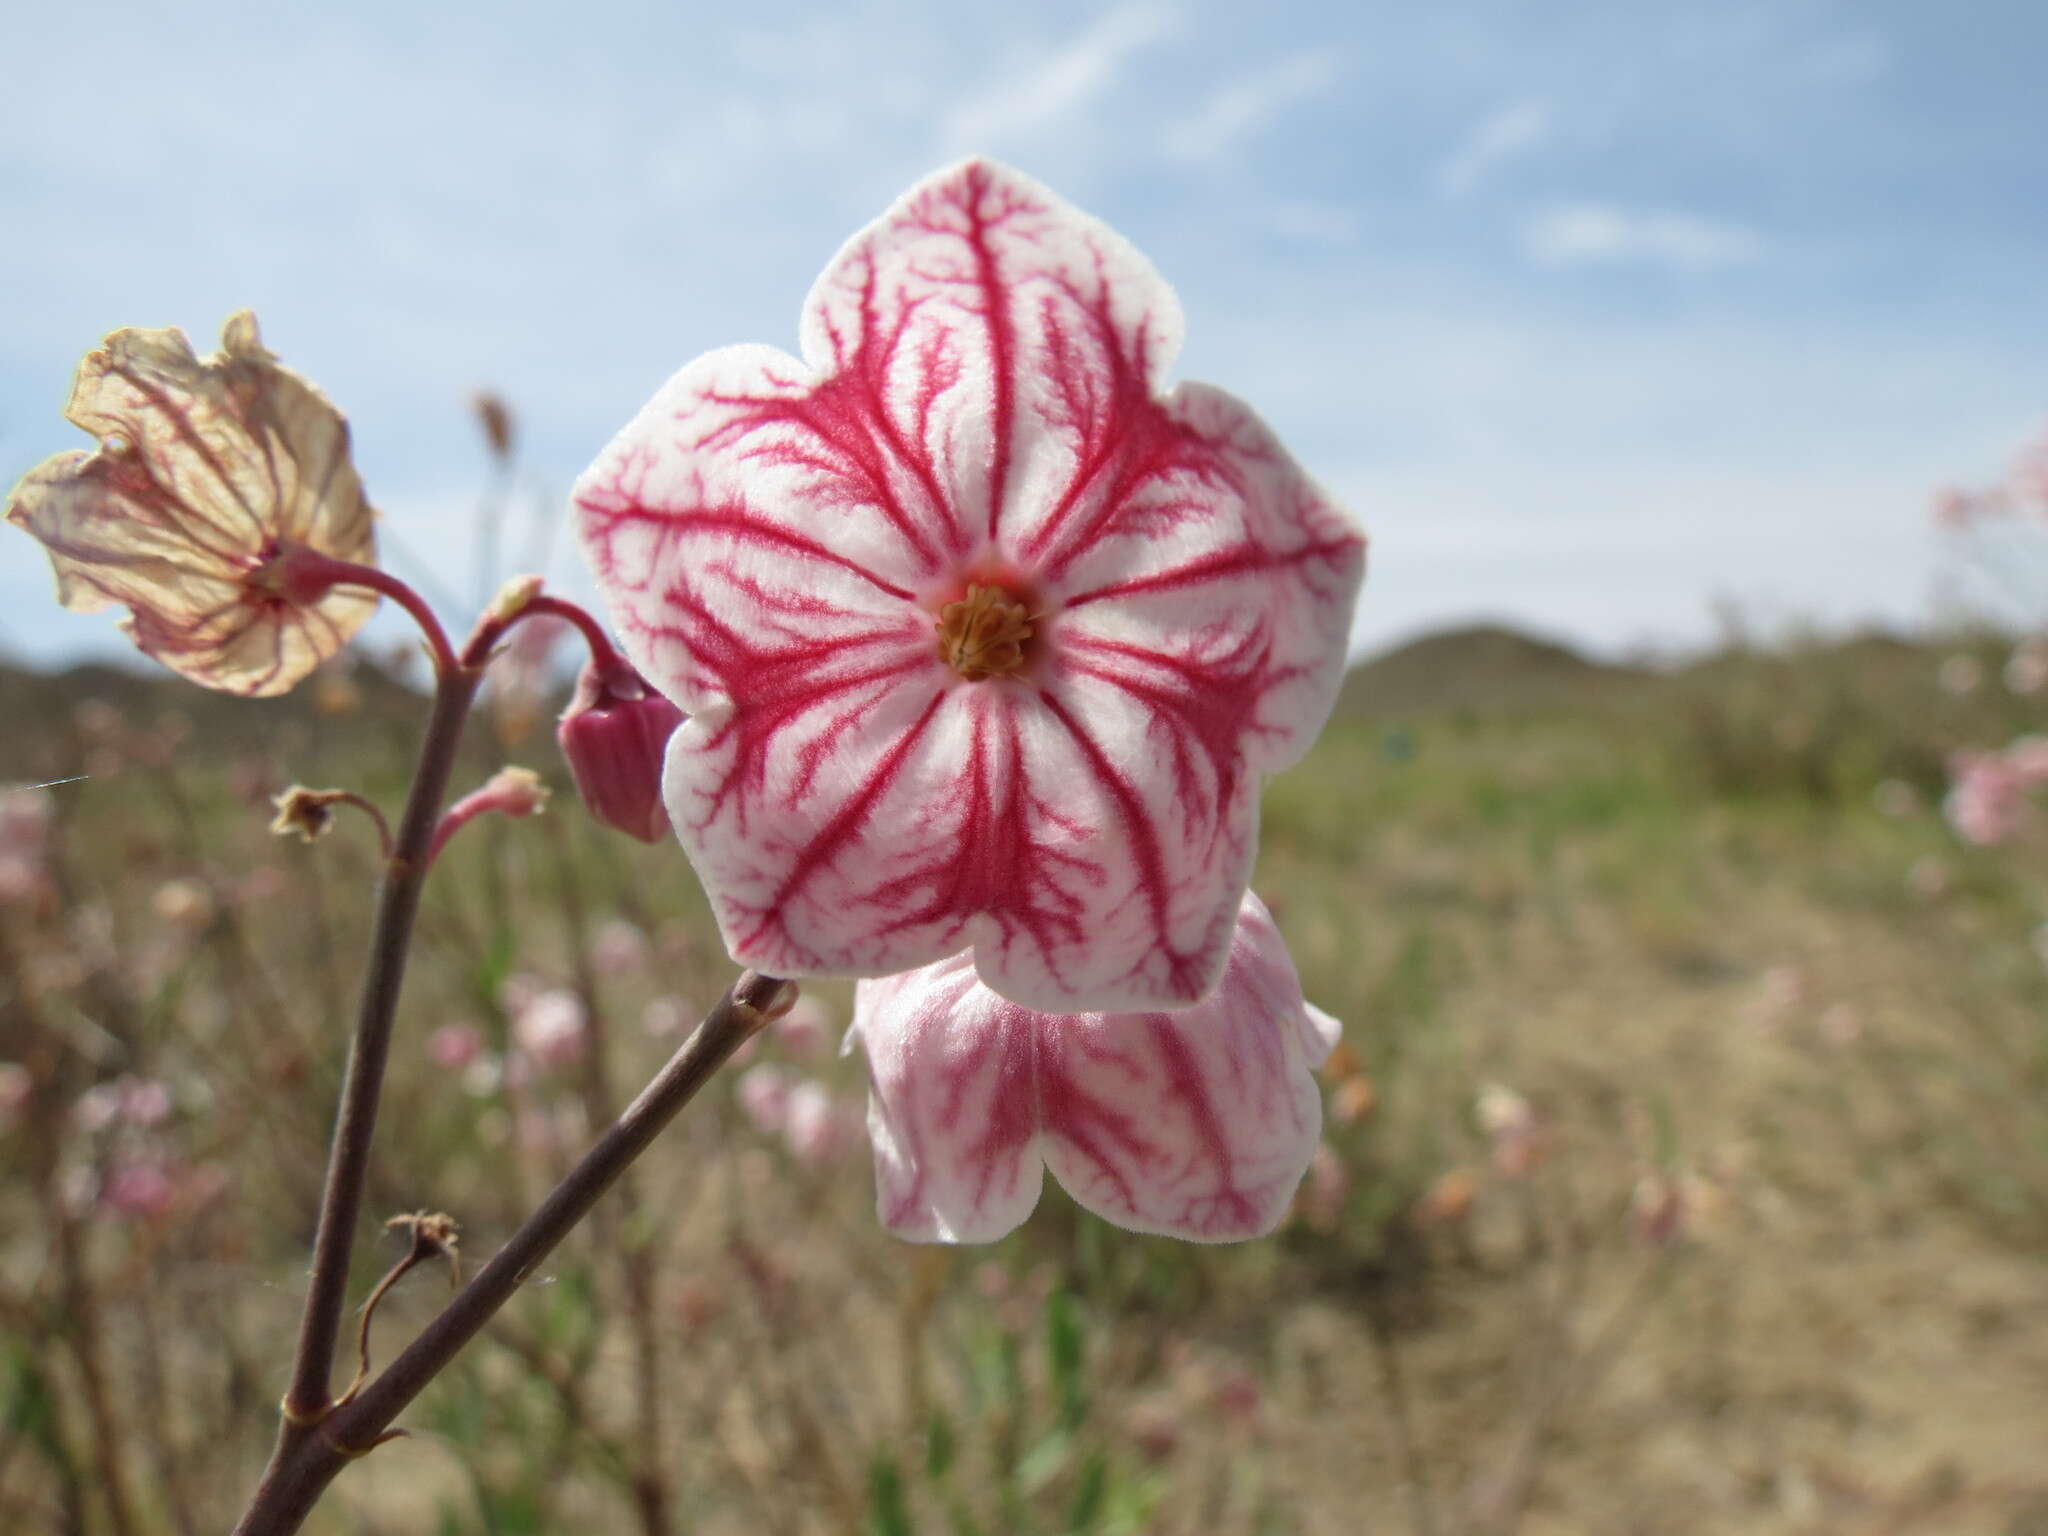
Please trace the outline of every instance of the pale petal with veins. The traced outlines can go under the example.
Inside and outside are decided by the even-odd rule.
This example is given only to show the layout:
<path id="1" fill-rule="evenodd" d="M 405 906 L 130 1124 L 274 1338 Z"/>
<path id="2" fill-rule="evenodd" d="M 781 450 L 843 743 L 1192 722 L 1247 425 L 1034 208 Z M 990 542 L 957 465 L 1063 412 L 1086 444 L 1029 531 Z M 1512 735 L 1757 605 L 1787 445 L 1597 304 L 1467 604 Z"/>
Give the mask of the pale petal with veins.
<path id="1" fill-rule="evenodd" d="M 225 322 L 221 351 L 201 361 L 178 329 L 116 331 L 81 364 L 66 415 L 102 441 L 97 451 L 58 454 L 25 475 L 12 492 L 6 516 L 44 544 L 56 575 L 59 602 L 82 613 L 122 604 L 131 611 L 121 624 L 143 652 L 204 686 L 254 696 L 281 694 L 337 652 L 375 609 L 377 598 L 363 588 L 324 586 L 314 593 L 295 593 L 280 575 L 279 555 L 297 547 L 358 565 L 375 562 L 373 515 L 351 462 L 347 422 L 318 389 L 279 363 L 261 343 L 253 315 L 244 310 Z"/>
<path id="2" fill-rule="evenodd" d="M 1337 1024 L 1304 1002 L 1294 967 L 1264 906 L 1246 893 L 1219 988 L 1194 1008 L 1169 1013 L 1039 1014 L 1002 998 L 977 981 L 965 955 L 903 975 L 859 984 L 853 1030 L 871 1064 L 870 1131 L 875 1153 L 878 1215 L 890 1231 L 916 1241 L 985 1242 L 1004 1236 L 1031 1214 L 1047 1168 L 1079 1204 L 1122 1227 L 1201 1241 L 1233 1241 L 1263 1235 L 1279 1223 L 1319 1143 L 1322 1104 L 1312 1071 L 1336 1044 Z"/>
<path id="3" fill-rule="evenodd" d="M 1129 242 L 1014 171 L 977 159 L 923 182 L 837 256 L 806 302 L 800 359 L 755 345 L 712 353 L 681 371 L 603 453 L 574 491 L 582 542 L 627 650 L 646 676 L 692 718 L 670 743 L 665 785 L 672 820 L 705 885 L 734 958 L 774 974 L 881 976 L 972 946 L 980 978 L 1008 999 L 1048 1010 L 1186 1008 L 1216 985 L 1255 847 L 1258 778 L 1300 758 L 1335 696 L 1364 558 L 1364 538 L 1241 402 L 1201 384 L 1158 393 L 1183 329 L 1174 294 Z M 943 626 L 1000 612 L 1006 637 L 993 668 Z"/>

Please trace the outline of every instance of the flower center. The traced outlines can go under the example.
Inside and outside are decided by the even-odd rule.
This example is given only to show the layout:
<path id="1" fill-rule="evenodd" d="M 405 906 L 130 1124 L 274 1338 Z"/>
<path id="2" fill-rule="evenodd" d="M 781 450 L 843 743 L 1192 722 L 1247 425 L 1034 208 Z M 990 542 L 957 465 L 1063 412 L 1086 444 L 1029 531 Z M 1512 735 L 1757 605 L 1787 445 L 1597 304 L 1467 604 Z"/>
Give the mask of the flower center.
<path id="1" fill-rule="evenodd" d="M 1001 586 L 969 584 L 963 597 L 940 607 L 936 623 L 939 653 L 944 661 L 968 681 L 1013 674 L 1021 669 L 1027 657 L 1027 643 L 1033 635 L 1033 617 L 1027 607 Z"/>

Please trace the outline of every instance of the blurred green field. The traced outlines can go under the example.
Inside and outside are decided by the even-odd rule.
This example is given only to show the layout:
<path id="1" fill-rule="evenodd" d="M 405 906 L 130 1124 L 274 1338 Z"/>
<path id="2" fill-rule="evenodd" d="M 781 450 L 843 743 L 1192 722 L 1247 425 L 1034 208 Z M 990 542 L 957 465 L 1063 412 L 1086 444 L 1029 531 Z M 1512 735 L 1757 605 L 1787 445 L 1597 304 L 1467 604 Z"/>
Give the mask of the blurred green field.
<path id="1" fill-rule="evenodd" d="M 718 1083 L 405 1421 L 413 1433 L 343 1475 L 312 1531 L 1433 1533 L 2046 1532 L 2048 1517 L 2048 971 L 2034 937 L 2048 915 L 2048 836 L 1970 849 L 1938 814 L 1950 752 L 2008 742 L 2048 710 L 1999 686 L 1997 637 L 1736 647 L 1677 671 L 1602 667 L 1520 635 L 1469 630 L 1429 639 L 1358 669 L 1313 757 L 1269 787 L 1257 884 L 1286 932 L 1311 997 L 1347 1024 L 1328 1082 L 1328 1149 L 1279 1237 L 1213 1251 L 1119 1232 L 1076 1212 L 1054 1185 L 1023 1232 L 989 1249 L 916 1250 L 875 1227 L 864 1142 L 809 1163 L 757 1128 Z M 0 1139 L 0 1530 L 187 1534 L 225 1528 L 269 1451 L 377 859 L 361 824 L 307 847 L 268 835 L 268 796 L 292 781 L 355 786 L 395 806 L 422 704 L 367 662 L 264 706 L 113 672 L 0 678 L 0 782 L 59 779 L 56 888 L 1 909 L 0 1060 L 24 1063 L 35 1084 Z M 546 817 L 466 833 L 429 886 L 382 1124 L 371 1209 L 452 1212 L 471 1258 L 484 1256 L 731 976 L 682 858 L 593 828 L 571 798 L 545 725 L 506 709 L 473 725 L 458 788 L 509 760 L 539 769 L 560 791 Z M 436 1063 L 432 1031 L 468 1024 L 504 1053 L 510 995 L 537 984 L 578 994 L 599 1048 L 527 1079 Z M 94 1126 L 74 1106 L 123 1074 L 167 1083 L 172 1109 L 158 1124 Z M 789 1038 L 762 1054 L 859 1106 L 862 1065 Z M 376 1316 L 380 1361 L 440 1304 L 444 1281 L 411 1274 Z M 123 1215 L 108 1180 L 141 1160 L 167 1177 L 159 1210 Z M 353 1294 L 364 1295 L 400 1249 L 365 1242 Z M 1979 686 L 1945 692 L 1936 675 L 1953 654 L 1976 657 Z M 836 1032 L 851 989 L 816 987 Z"/>

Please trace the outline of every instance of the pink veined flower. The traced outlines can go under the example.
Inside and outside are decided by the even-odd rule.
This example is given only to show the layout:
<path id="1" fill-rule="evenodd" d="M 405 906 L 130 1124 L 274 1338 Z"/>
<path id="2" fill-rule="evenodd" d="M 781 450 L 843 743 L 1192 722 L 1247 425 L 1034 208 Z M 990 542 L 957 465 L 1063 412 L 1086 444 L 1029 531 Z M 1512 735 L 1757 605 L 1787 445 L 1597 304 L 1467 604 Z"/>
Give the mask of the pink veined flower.
<path id="1" fill-rule="evenodd" d="M 1016 171 L 974 159 L 923 181 L 842 250 L 815 285 L 801 316 L 801 359 L 764 346 L 729 347 L 685 367 L 605 451 L 575 488 L 580 534 L 603 597 L 637 667 L 689 717 L 668 745 L 664 798 L 737 961 L 783 976 L 886 975 L 970 948 L 981 979 L 1002 997 L 1045 1010 L 1184 1007 L 1206 995 L 1222 969 L 1254 850 L 1258 782 L 1302 756 L 1326 718 L 1342 671 L 1365 540 L 1244 403 L 1202 383 L 1164 388 L 1184 327 L 1175 294 L 1124 238 Z"/>
<path id="2" fill-rule="evenodd" d="M 1079 1204 L 1121 1227 L 1203 1241 L 1231 1241 L 1264 1235 L 1281 1221 L 1319 1142 L 1322 1112 L 1313 1070 L 1336 1044 L 1337 1023 L 1305 1003 L 1292 962 L 1264 907 L 1247 891 L 1218 989 L 1206 1001 L 1176 1013 L 1039 1014 L 1003 998 L 978 981 L 968 955 L 858 986 L 853 1028 L 871 1064 L 869 1131 L 874 1144 L 879 1218 L 896 1235 L 918 1241 L 991 1242 L 1017 1227 L 1035 1206 L 1048 1168 Z"/>

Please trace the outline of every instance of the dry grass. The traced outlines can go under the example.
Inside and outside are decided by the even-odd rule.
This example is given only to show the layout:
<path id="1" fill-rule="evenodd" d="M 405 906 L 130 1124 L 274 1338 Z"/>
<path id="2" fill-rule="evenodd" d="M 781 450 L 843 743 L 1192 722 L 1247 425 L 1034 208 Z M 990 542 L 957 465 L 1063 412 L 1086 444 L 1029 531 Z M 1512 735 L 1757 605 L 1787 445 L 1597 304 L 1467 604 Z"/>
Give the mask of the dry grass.
<path id="1" fill-rule="evenodd" d="M 1543 652 L 1540 689 L 1501 684 L 1514 651 L 1487 643 L 1484 689 L 1461 690 L 1455 645 L 1406 666 L 1398 716 L 1375 704 L 1368 674 L 1312 761 L 1273 786 L 1260 877 L 1315 997 L 1341 1016 L 1375 1107 L 1329 1134 L 1350 1180 L 1340 1217 L 1306 1214 L 1272 1242 L 1213 1252 L 1111 1232 L 1049 1194 L 1025 1232 L 985 1252 L 914 1251 L 874 1229 L 862 1156 L 809 1172 L 714 1094 L 644 1164 L 635 1196 L 580 1234 L 472 1355 L 410 1413 L 413 1436 L 347 1473 L 316 1531 L 651 1530 L 650 1496 L 689 1531 L 1626 1532 L 2025 1532 L 2048 1529 L 2048 985 L 2027 941 L 2048 900 L 2037 850 L 1962 852 L 1932 813 L 1881 816 L 1870 792 L 1887 775 L 1931 792 L 1952 746 L 2003 741 L 2025 722 L 2024 700 L 1941 697 L 1928 653 L 1888 646 L 1731 658 L 1674 678 L 1576 676 Z M 0 1529 L 117 1531 L 112 1486 L 135 1533 L 219 1529 L 262 1460 L 285 1363 L 371 860 L 345 833 L 307 850 L 264 839 L 257 781 L 289 775 L 392 792 L 409 702 L 374 690 L 364 713 L 215 722 L 170 753 L 150 722 L 165 693 L 129 697 L 118 739 L 94 741 L 22 683 L 48 729 L 9 745 L 11 774 L 96 773 L 65 793 L 64 894 L 40 911 L 5 914 L 12 958 L 0 1057 L 36 1063 L 45 1106 L 0 1140 Z M 577 1075 L 474 1094 L 426 1057 L 435 1025 L 469 1020 L 501 1039 L 509 971 L 583 988 L 607 1027 L 613 1098 L 659 1059 L 639 1020 L 656 999 L 701 1006 L 725 974 L 680 858 L 598 835 L 566 805 L 549 822 L 474 837 L 430 893 L 373 1193 L 379 1209 L 447 1208 L 483 1255 L 569 1153 L 602 1096 Z M 79 1092 L 124 1071 L 164 1077 L 179 1103 L 165 1141 L 225 1186 L 170 1220 L 125 1222 L 91 1203 L 87 1170 L 119 1152 L 64 1119 Z M 1544 1126 L 1543 1155 L 1518 1173 L 1497 1167 L 1473 1102 L 1491 1081 L 1524 1094 Z M 576 952 L 618 918 L 649 935 L 648 965 L 579 976 Z M 380 1352 L 431 1313 L 440 1282 L 415 1275 L 378 1315 Z M 856 1101 L 859 1063 L 794 1061 Z M 1675 1231 L 1647 1231 L 1643 1199 L 1682 1190 Z M 629 1255 L 656 1277 L 647 1319 L 626 1305 Z M 199 880 L 213 912 L 175 919 L 174 880 Z M 556 775 L 544 739 L 510 754 Z M 119 1428 L 115 1479 L 95 1414 Z M 469 776 L 499 757 L 480 729 Z M 357 1295 L 395 1254 L 365 1256 Z"/>

